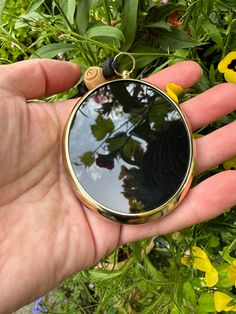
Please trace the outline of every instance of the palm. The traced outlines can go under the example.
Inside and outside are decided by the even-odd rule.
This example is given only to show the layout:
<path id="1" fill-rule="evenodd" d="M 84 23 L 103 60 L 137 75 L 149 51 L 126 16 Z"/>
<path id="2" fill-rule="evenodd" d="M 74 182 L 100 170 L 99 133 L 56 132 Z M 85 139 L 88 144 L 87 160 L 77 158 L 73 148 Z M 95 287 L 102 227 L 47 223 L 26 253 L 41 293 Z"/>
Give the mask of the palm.
<path id="1" fill-rule="evenodd" d="M 1 162 L 2 169 L 1 176 L 2 184 L 0 188 L 1 222 L 5 234 L 12 234 L 8 240 L 1 239 L 11 255 L 12 264 L 25 265 L 20 274 L 24 278 L 33 278 L 37 281 L 45 275 L 51 273 L 58 283 L 65 276 L 61 271 L 61 267 L 66 267 L 65 273 L 72 272 L 91 265 L 106 252 L 106 248 L 95 254 L 95 245 L 92 232 L 88 223 L 88 215 L 70 190 L 64 171 L 60 155 L 60 137 L 61 133 L 60 116 L 54 105 L 36 103 L 27 105 L 22 99 L 18 100 L 14 96 L 8 99 L 7 121 L 15 121 L 14 128 L 14 136 L 9 135 L 10 141 L 4 154 L 4 158 Z M 119 226 L 111 223 L 113 226 L 110 240 L 109 249 L 114 248 L 117 243 L 117 237 Z M 108 234 L 105 229 L 111 227 L 107 221 L 101 220 L 97 228 L 102 235 Z M 53 284 L 50 278 L 46 275 L 43 290 Z M 5 269 L 6 273 L 12 272 L 12 266 L 8 259 L 6 267 L 11 269 Z M 22 120 L 24 116 L 24 126 L 22 129 Z M 20 137 L 18 141 L 14 141 L 16 137 Z M 17 291 L 18 296 L 21 291 Z"/>
<path id="2" fill-rule="evenodd" d="M 5 110 L 7 114 L 6 120 L 10 121 L 15 120 L 14 128 L 18 131 L 19 141 L 16 142 L 15 137 L 9 136 L 10 140 L 2 162 L 3 171 L 1 175 L 1 182 L 5 183 L 0 187 L 1 203 L 3 209 L 1 213 L 1 223 L 6 234 L 12 234 L 8 241 L 3 240 L 3 244 L 9 253 L 8 259 L 4 272 L 8 274 L 19 270 L 12 268 L 11 260 L 19 265 L 26 265 L 21 274 L 25 279 L 35 278 L 33 283 L 41 281 L 44 276 L 42 291 L 51 287 L 57 282 L 61 281 L 65 275 L 93 264 L 107 252 L 114 248 L 118 244 L 119 225 L 102 219 L 97 218 L 96 229 L 99 233 L 99 241 L 94 240 L 97 232 L 93 233 L 93 226 L 89 225 L 90 212 L 86 212 L 70 190 L 60 156 L 60 138 L 61 134 L 60 115 L 62 109 L 68 110 L 66 104 L 56 106 L 41 103 L 27 104 L 21 99 L 16 101 L 15 97 L 8 100 L 9 111 Z M 110 228 L 110 234 L 109 241 L 104 241 Z M 16 294 L 20 297 L 20 286 Z M 24 119 L 24 128 L 21 126 Z M 18 242 L 21 246 L 15 246 Z M 100 240 L 103 245 L 99 245 Z"/>
<path id="3" fill-rule="evenodd" d="M 3 313 L 23 304 L 44 293 L 66 277 L 77 271 L 94 264 L 118 245 L 155 234 L 166 233 L 215 216 L 236 203 L 234 190 L 235 184 L 235 172 L 224 173 L 203 183 L 191 190 L 186 198 L 174 212 L 157 222 L 150 223 L 148 227 L 144 225 L 136 226 L 123 226 L 98 216 L 84 208 L 74 195 L 69 186 L 63 167 L 60 151 L 61 136 L 63 128 L 73 105 L 74 101 L 54 104 L 38 103 L 26 103 L 24 97 L 14 96 L 11 88 L 16 89 L 16 94 L 30 98 L 67 88 L 78 80 L 78 70 L 73 69 L 74 73 L 64 74 L 66 83 L 57 81 L 50 87 L 50 73 L 48 69 L 48 92 L 36 91 L 26 91 L 25 86 L 14 86 L 14 79 L 11 87 L 5 86 L 1 81 L 3 99 L 0 103 L 0 111 L 5 113 L 0 118 L 0 134 L 4 134 L 0 140 L 0 164 L 1 168 L 0 179 L 0 273 L 3 295 Z M 200 140 L 197 145 L 199 155 L 197 159 L 197 172 L 201 172 L 226 159 L 235 155 L 235 137 L 228 138 L 227 134 L 233 134 L 235 123 L 208 138 Z M 208 114 L 202 115 L 203 108 L 195 108 L 197 101 L 191 100 L 183 106 L 193 128 L 197 128 L 235 109 L 235 102 L 232 98 L 236 88 L 228 85 L 228 102 L 226 106 Z M 166 70 L 150 80 L 154 83 L 159 79 L 164 85 L 158 84 L 162 88 L 174 76 L 175 82 L 181 84 L 185 88 L 191 85 L 198 79 L 200 72 L 196 65 L 189 64 L 181 67 L 190 73 L 183 78 L 182 72 L 178 75 L 174 74 L 181 65 L 172 69 Z M 209 151 L 217 150 L 217 157 L 213 158 Z M 15 295 L 14 304 L 9 308 L 10 298 Z M 227 147 L 220 148 L 227 137 Z M 21 278 L 22 281 L 15 282 L 15 278 Z M 198 102 L 205 100 L 203 96 Z M 226 95 L 222 95 L 222 99 L 226 99 Z M 62 86 L 56 88 L 57 83 Z M 73 74 L 71 79 L 68 74 Z M 220 104 L 221 99 L 216 100 Z M 209 113 L 211 109 L 208 103 Z M 204 195 L 206 188 L 208 193 Z M 218 196 L 213 198 L 213 194 Z"/>

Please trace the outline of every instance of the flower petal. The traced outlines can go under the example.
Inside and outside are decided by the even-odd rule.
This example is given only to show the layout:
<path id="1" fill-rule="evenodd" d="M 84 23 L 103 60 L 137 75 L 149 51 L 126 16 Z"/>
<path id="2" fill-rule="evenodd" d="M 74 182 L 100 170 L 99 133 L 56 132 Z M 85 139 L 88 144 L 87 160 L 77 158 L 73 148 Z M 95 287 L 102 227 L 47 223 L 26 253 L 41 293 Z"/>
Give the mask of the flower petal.
<path id="1" fill-rule="evenodd" d="M 226 55 L 223 60 L 227 60 L 228 62 L 232 62 L 235 58 L 236 60 L 236 51 L 232 51 Z"/>
<path id="2" fill-rule="evenodd" d="M 218 291 L 214 292 L 214 299 L 215 307 L 217 312 L 228 311 L 236 311 L 236 306 L 234 306 L 228 307 L 227 305 L 233 298 L 226 294 Z"/>
<path id="3" fill-rule="evenodd" d="M 172 90 L 177 96 L 183 93 L 184 91 L 184 89 L 179 85 L 175 83 L 167 83 L 166 85 L 166 89 L 168 88 Z"/>
<path id="4" fill-rule="evenodd" d="M 194 261 L 193 263 L 194 267 L 202 271 L 207 272 L 211 270 L 211 267 L 213 267 L 206 253 L 199 247 L 194 246 L 193 248 L 192 246 L 192 252 L 194 256 Z"/>
<path id="5" fill-rule="evenodd" d="M 228 66 L 235 58 L 236 60 L 236 51 L 233 51 L 231 52 L 225 56 L 226 57 L 222 60 L 220 62 L 218 65 L 218 69 L 220 73 L 225 73 L 228 69 L 229 71 Z"/>
<path id="6" fill-rule="evenodd" d="M 209 271 L 205 273 L 205 280 L 206 284 L 208 287 L 212 287 L 216 285 L 218 281 L 218 273 L 216 269 L 212 266 L 210 270 Z"/>
<path id="7" fill-rule="evenodd" d="M 228 268 L 228 278 L 231 283 L 236 286 L 236 259 L 235 259 Z"/>
<path id="8" fill-rule="evenodd" d="M 189 266 L 191 262 L 190 256 L 185 255 L 181 257 L 181 262 L 180 260 L 181 264 L 182 264 L 186 266 Z"/>
<path id="9" fill-rule="evenodd" d="M 224 73 L 228 70 L 228 66 L 230 63 L 230 62 L 223 60 L 218 64 L 218 69 L 220 73 Z"/>
<path id="10" fill-rule="evenodd" d="M 233 70 L 229 70 L 229 68 L 226 72 L 225 70 L 224 76 L 226 81 L 230 83 L 236 83 L 236 72 Z"/>
<path id="11" fill-rule="evenodd" d="M 166 89 L 166 93 L 177 105 L 179 102 L 177 95 L 169 88 Z"/>

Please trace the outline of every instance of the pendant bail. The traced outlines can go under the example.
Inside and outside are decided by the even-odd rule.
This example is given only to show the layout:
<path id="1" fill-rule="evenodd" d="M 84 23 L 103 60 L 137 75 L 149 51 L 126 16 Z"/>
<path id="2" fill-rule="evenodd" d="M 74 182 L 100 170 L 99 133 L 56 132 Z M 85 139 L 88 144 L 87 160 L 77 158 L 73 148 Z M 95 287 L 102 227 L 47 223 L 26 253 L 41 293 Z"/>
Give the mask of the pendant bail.
<path id="1" fill-rule="evenodd" d="M 122 52 L 118 54 L 114 57 L 114 63 L 119 61 L 117 60 L 123 56 L 127 56 L 131 59 L 132 63 L 132 66 L 130 70 L 127 70 L 127 69 L 121 72 L 119 72 L 114 66 L 113 69 L 116 74 L 124 79 L 128 79 L 134 70 L 135 68 L 136 63 L 134 58 L 130 53 L 126 52 Z"/>

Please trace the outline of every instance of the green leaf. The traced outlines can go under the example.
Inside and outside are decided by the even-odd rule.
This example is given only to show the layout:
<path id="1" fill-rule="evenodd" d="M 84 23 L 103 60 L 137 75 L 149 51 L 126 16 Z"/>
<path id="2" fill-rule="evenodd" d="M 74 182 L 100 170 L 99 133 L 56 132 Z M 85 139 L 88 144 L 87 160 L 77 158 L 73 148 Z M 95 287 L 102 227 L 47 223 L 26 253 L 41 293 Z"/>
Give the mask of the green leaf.
<path id="1" fill-rule="evenodd" d="M 196 295 L 194 290 L 190 282 L 185 282 L 183 288 L 184 292 L 184 296 L 187 301 L 189 301 L 190 304 L 196 304 Z"/>
<path id="2" fill-rule="evenodd" d="M 204 313 L 207 312 L 207 313 L 211 312 L 215 312 L 214 298 L 213 294 L 206 293 L 202 293 L 198 301 L 199 306 L 198 307 L 200 313 Z"/>
<path id="3" fill-rule="evenodd" d="M 0 3 L 0 22 L 1 22 L 3 11 L 5 6 L 6 0 L 1 0 Z"/>
<path id="4" fill-rule="evenodd" d="M 235 170 L 236 168 L 236 157 L 235 157 L 233 158 L 232 158 L 228 160 L 223 163 L 223 166 L 225 170 Z"/>
<path id="5" fill-rule="evenodd" d="M 161 20 L 160 21 L 152 23 L 150 23 L 144 26 L 147 27 L 157 28 L 166 29 L 167 31 L 171 31 L 171 28 L 165 21 Z"/>
<path id="6" fill-rule="evenodd" d="M 147 20 L 155 21 L 156 22 L 163 19 L 164 18 L 170 15 L 173 11 L 178 10 L 180 10 L 182 7 L 179 5 L 173 4 L 169 3 L 171 4 L 165 4 L 161 6 L 158 6 L 154 5 L 150 7 L 149 13 L 147 17 Z"/>
<path id="7" fill-rule="evenodd" d="M 123 273 L 123 271 L 119 270 L 107 271 L 109 270 L 101 270 L 91 269 L 90 271 L 89 269 L 89 274 L 91 281 L 95 283 L 96 282 L 109 280 L 114 279 L 122 275 Z"/>
<path id="8" fill-rule="evenodd" d="M 135 56 L 136 66 L 135 64 L 135 69 L 141 69 L 147 66 L 153 62 L 153 61 L 159 57 L 154 54 L 162 53 L 164 52 L 149 46 L 146 42 L 142 41 L 141 40 L 138 44 L 137 43 L 133 49 L 132 48 L 131 54 L 134 53 L 134 54 L 137 53 L 141 55 Z M 130 68 L 131 64 L 129 64 L 125 66 L 127 67 L 125 68 Z M 150 53 L 150 55 L 147 54 Z"/>
<path id="9" fill-rule="evenodd" d="M 219 276 L 219 283 L 222 288 L 228 288 L 232 287 L 232 283 L 229 279 L 228 272 L 229 274 L 229 264 L 227 263 L 222 263 L 218 265 L 217 264 L 217 269 Z"/>
<path id="10" fill-rule="evenodd" d="M 171 310 L 171 314 L 180 314 L 180 311 L 176 305 L 174 305 Z"/>
<path id="11" fill-rule="evenodd" d="M 96 0 L 78 0 L 77 9 L 76 19 L 77 29 L 79 33 L 79 34 L 84 35 L 88 27 L 89 23 L 89 14 L 92 7 Z M 69 4 L 69 1 L 68 2 Z"/>
<path id="12" fill-rule="evenodd" d="M 65 0 L 58 0 L 60 7 L 64 13 L 68 20 L 72 25 L 74 18 L 74 17 L 76 6 L 76 1 L 74 0 L 69 0 L 71 1 Z"/>
<path id="13" fill-rule="evenodd" d="M 232 299 L 227 305 L 227 307 L 231 307 L 236 305 L 236 298 Z"/>
<path id="14" fill-rule="evenodd" d="M 45 1 L 46 0 L 32 0 L 27 10 L 27 14 L 29 14 L 33 12 L 39 8 Z"/>
<path id="15" fill-rule="evenodd" d="M 202 29 L 206 32 L 215 43 L 221 47 L 224 47 L 224 42 L 221 34 L 221 30 L 217 27 L 208 21 L 209 20 L 204 19 L 204 20 L 201 25 Z"/>
<path id="16" fill-rule="evenodd" d="M 217 237 L 213 235 L 209 238 L 209 242 L 208 243 L 209 247 L 214 248 L 218 247 L 220 245 L 220 241 L 219 237 Z"/>
<path id="17" fill-rule="evenodd" d="M 94 163 L 95 159 L 94 154 L 91 152 L 85 152 L 80 158 L 81 162 L 86 166 L 89 167 Z"/>
<path id="18" fill-rule="evenodd" d="M 105 119 L 101 116 L 98 116 L 96 120 L 96 124 L 95 124 L 91 126 L 91 130 L 96 139 L 99 141 L 103 139 L 104 139 L 107 134 L 112 132 L 114 128 L 114 125 L 111 119 Z"/>
<path id="19" fill-rule="evenodd" d="M 169 63 L 169 65 L 171 65 L 177 63 L 182 59 L 180 58 L 187 59 L 190 53 L 190 51 L 188 50 L 177 50 L 172 54 L 177 57 L 176 58 L 171 59 Z"/>
<path id="20" fill-rule="evenodd" d="M 57 56 L 58 53 L 62 52 L 73 51 L 77 51 L 78 49 L 78 47 L 76 45 L 67 43 L 52 43 L 54 44 L 49 44 L 40 48 L 37 50 L 35 52 L 31 57 L 32 58 L 38 57 L 45 58 L 52 58 L 56 56 Z"/>
<path id="21" fill-rule="evenodd" d="M 125 51 L 129 50 L 129 49 L 133 43 L 135 37 L 136 31 L 137 22 L 138 6 L 139 1 L 137 0 L 128 0 L 124 1 L 124 6 L 122 14 L 122 19 L 121 30 L 124 35 L 125 39 L 125 41 L 123 45 L 122 46 L 122 50 Z"/>
<path id="22" fill-rule="evenodd" d="M 158 307 L 158 304 L 160 304 L 160 301 L 158 297 L 154 302 L 150 303 L 152 304 L 146 307 L 144 307 L 146 308 L 138 313 L 143 314 L 157 313 L 156 311 Z"/>
<path id="23" fill-rule="evenodd" d="M 125 40 L 123 33 L 117 28 L 116 27 L 108 26 L 97 26 L 89 29 L 86 33 L 89 38 L 107 37 L 111 37 L 112 38 L 117 39 L 124 42 Z"/>
<path id="24" fill-rule="evenodd" d="M 190 37 L 185 31 L 177 29 L 174 29 L 170 32 L 166 31 L 162 31 L 161 36 L 160 40 L 159 38 L 159 43 L 161 48 L 167 51 L 172 51 L 187 48 L 191 48 L 202 45 L 202 43 Z"/>
<path id="25" fill-rule="evenodd" d="M 20 19 L 16 21 L 15 25 L 15 29 L 17 29 L 25 27 L 29 27 L 29 23 L 26 22 L 29 21 L 35 21 L 33 22 L 37 21 L 42 20 L 42 15 L 40 13 L 36 12 L 30 12 L 32 13 L 22 14 L 20 17 Z"/>
<path id="26" fill-rule="evenodd" d="M 165 282 L 165 279 L 162 273 L 156 269 L 148 258 L 145 258 L 145 265 L 148 272 L 151 276 L 153 280 L 161 282 Z"/>

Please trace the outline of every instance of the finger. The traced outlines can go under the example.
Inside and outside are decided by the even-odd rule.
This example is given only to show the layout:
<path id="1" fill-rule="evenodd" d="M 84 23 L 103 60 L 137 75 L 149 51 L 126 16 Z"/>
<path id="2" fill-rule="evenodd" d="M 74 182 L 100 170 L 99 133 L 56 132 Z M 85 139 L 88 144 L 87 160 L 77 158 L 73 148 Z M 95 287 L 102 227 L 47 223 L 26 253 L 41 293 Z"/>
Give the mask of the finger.
<path id="1" fill-rule="evenodd" d="M 235 156 L 236 156 L 236 122 L 234 122 L 209 134 L 203 137 L 196 140 L 197 148 L 197 157 L 196 170 L 196 174 L 199 174 Z"/>
<path id="2" fill-rule="evenodd" d="M 32 60 L 23 61 L 9 65 L 0 65 L 0 83 L 1 95 L 3 91 L 16 95 L 20 95 L 28 99 L 38 98 L 51 95 L 60 92 L 64 91 L 73 86 L 80 78 L 80 71 L 78 66 L 70 62 L 46 59 L 36 59 Z"/>
<path id="3" fill-rule="evenodd" d="M 185 112 L 192 127 L 192 129 L 196 129 L 206 125 L 235 110 L 236 108 L 236 85 L 234 84 L 225 83 L 216 86 L 205 92 L 181 104 L 181 109 Z"/>
<path id="4" fill-rule="evenodd" d="M 236 171 L 224 171 L 207 179 L 190 190 L 188 194 L 176 209 L 168 215 L 157 221 L 143 225 L 122 225 L 120 240 L 120 244 L 131 242 L 151 236 L 164 234 L 185 228 L 191 225 L 199 223 L 213 218 L 224 212 L 225 210 L 229 209 L 236 204 L 236 195 L 235 191 L 236 183 Z"/>
<path id="5" fill-rule="evenodd" d="M 200 66 L 195 62 L 191 61 L 183 61 L 164 69 L 161 71 L 144 80 L 155 85 L 161 89 L 166 91 L 166 84 L 169 83 L 175 83 L 179 85 L 184 89 L 188 88 L 194 85 L 200 78 L 202 74 L 202 70 Z"/>
<path id="6" fill-rule="evenodd" d="M 149 82 L 157 86 L 161 89 L 165 90 L 166 84 L 170 82 L 173 82 L 180 85 L 184 88 L 188 88 L 196 83 L 200 78 L 202 74 L 202 70 L 200 66 L 196 63 L 192 61 L 184 61 L 171 66 L 149 77 L 145 81 Z M 66 102 L 61 102 L 57 104 L 57 109 L 60 119 L 62 127 L 63 128 L 67 120 L 69 115 L 75 104 L 76 100 L 71 100 Z"/>

